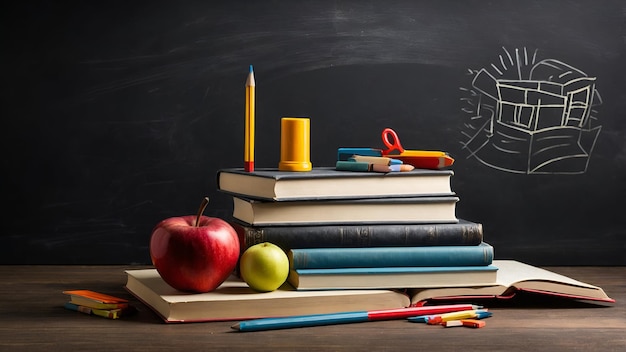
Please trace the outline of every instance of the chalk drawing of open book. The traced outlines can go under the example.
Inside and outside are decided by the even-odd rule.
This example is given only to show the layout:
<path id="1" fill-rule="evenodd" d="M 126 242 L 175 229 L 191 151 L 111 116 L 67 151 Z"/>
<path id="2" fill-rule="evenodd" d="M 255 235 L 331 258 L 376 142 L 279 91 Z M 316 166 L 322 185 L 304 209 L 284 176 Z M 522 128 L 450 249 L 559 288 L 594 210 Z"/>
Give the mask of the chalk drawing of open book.
<path id="1" fill-rule="evenodd" d="M 473 71 L 472 87 L 463 91 L 467 93 L 462 99 L 464 103 L 463 110 L 471 116 L 462 133 L 467 139 L 461 143 L 470 155 L 487 166 L 508 172 L 534 174 L 585 173 L 601 128 L 594 107 L 601 104 L 601 98 L 595 87 L 596 77 L 590 77 L 582 71 L 555 59 L 547 59 L 536 62 L 536 51 L 530 58 L 525 48 L 521 53 L 517 48 L 513 54 L 505 49 L 505 54 L 500 56 L 500 65 L 493 64 L 488 68 Z"/>

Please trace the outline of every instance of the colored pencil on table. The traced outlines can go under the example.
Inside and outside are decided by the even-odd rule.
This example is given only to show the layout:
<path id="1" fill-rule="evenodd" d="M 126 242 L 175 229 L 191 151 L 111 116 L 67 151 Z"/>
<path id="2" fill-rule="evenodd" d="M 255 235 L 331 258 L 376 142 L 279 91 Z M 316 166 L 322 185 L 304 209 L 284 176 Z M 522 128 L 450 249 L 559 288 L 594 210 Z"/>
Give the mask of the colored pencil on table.
<path id="1" fill-rule="evenodd" d="M 435 315 L 426 315 L 411 317 L 408 318 L 408 321 L 412 322 L 421 323 L 426 323 L 430 325 L 440 324 L 444 322 L 455 320 L 470 319 L 481 319 L 489 317 L 493 314 L 484 309 L 479 309 L 477 310 L 470 310 L 447 313 Z"/>
<path id="2" fill-rule="evenodd" d="M 425 306 L 385 310 L 363 311 L 345 312 L 325 314 L 307 315 L 272 318 L 266 318 L 244 321 L 238 323 L 232 326 L 232 329 L 244 332 L 282 329 L 304 327 L 364 322 L 382 320 L 402 319 L 418 315 L 440 314 L 458 311 L 479 309 L 479 306 L 468 304 L 457 304 L 455 305 Z"/>

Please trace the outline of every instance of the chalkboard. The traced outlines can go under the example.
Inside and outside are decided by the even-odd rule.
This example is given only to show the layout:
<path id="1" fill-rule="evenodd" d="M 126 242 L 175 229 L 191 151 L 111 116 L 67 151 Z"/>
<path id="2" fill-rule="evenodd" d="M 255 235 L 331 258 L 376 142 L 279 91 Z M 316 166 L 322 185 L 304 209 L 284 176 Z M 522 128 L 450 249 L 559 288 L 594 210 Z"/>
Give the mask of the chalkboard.
<path id="1" fill-rule="evenodd" d="M 71 264 L 150 263 L 148 244 L 151 230 L 158 221 L 171 216 L 194 214 L 204 195 L 212 199 L 205 215 L 228 218 L 232 211 L 231 198 L 216 191 L 215 175 L 219 168 L 243 166 L 244 86 L 249 64 L 254 65 L 257 85 L 256 167 L 276 167 L 279 160 L 280 117 L 311 117 L 311 160 L 314 166 L 333 166 L 338 146 L 383 147 L 380 134 L 385 126 L 397 130 L 405 148 L 445 150 L 455 157 L 453 187 L 459 198 L 457 216 L 484 224 L 485 240 L 494 246 L 497 259 L 515 259 L 537 265 L 560 264 L 625 265 L 626 225 L 623 202 L 626 195 L 626 55 L 625 33 L 626 4 L 622 1 L 360 1 L 307 1 L 107 1 L 101 2 L 33 1 L 2 4 L 2 78 L 4 230 L 0 258 L 2 264 Z"/>

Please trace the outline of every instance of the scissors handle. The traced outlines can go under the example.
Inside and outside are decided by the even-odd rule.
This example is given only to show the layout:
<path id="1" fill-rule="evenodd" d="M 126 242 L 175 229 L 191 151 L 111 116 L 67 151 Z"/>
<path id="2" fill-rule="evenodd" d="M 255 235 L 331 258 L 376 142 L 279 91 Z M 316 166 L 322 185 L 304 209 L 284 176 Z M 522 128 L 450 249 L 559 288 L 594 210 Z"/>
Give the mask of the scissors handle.
<path id="1" fill-rule="evenodd" d="M 382 138 L 383 142 L 388 149 L 383 152 L 383 154 L 388 154 L 395 150 L 396 150 L 400 153 L 404 153 L 404 149 L 401 145 L 399 138 L 397 134 L 393 129 L 389 128 L 385 128 L 382 132 Z"/>

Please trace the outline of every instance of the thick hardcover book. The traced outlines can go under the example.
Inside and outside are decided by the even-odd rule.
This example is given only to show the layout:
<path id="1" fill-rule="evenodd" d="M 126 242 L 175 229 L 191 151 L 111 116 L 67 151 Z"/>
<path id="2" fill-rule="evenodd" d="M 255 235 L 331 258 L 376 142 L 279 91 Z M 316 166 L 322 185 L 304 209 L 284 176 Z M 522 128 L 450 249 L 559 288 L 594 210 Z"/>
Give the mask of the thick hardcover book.
<path id="1" fill-rule="evenodd" d="M 462 287 L 452 287 L 456 285 L 445 284 L 440 287 L 409 289 L 413 305 L 450 301 L 475 302 L 480 303 L 487 299 L 504 300 L 514 298 L 518 292 L 528 292 L 534 295 L 557 297 L 588 302 L 605 303 L 615 303 L 614 299 L 610 298 L 601 288 L 548 270 L 512 260 L 494 260 L 493 264 L 498 267 L 497 275 L 494 283 L 490 285 L 480 285 L 476 283 L 470 283 Z"/>
<path id="2" fill-rule="evenodd" d="M 352 224 L 387 224 L 418 223 L 458 223 L 455 212 L 456 204 L 459 198 L 454 196 L 442 196 L 440 197 L 385 198 L 344 200 L 322 200 L 275 202 L 270 202 L 234 197 L 233 217 L 249 225 L 277 225 Z"/>
<path id="3" fill-rule="evenodd" d="M 373 247 L 418 246 L 451 246 L 462 245 L 471 246 L 480 244 L 483 240 L 483 224 L 460 219 L 458 223 L 447 223 L 441 224 L 427 223 L 348 225 L 274 226 L 250 226 L 234 221 L 230 223 L 238 233 L 242 251 L 257 243 L 270 242 L 277 245 L 286 251 L 296 248 Z"/>
<path id="4" fill-rule="evenodd" d="M 458 286 L 477 285 L 481 286 L 492 285 L 496 282 L 497 267 L 493 265 L 486 266 L 423 267 L 392 267 L 358 268 L 308 269 L 294 269 L 289 271 L 288 282 L 299 290 L 325 290 L 386 288 L 390 289 L 439 287 L 446 286 L 451 287 Z"/>
<path id="5" fill-rule="evenodd" d="M 254 318 L 333 313 L 347 311 L 352 311 L 403 308 L 410 305 L 409 298 L 404 292 L 384 289 L 362 290 L 298 291 L 286 283 L 276 291 L 260 293 L 249 288 L 246 283 L 233 275 L 215 290 L 207 293 L 187 293 L 176 290 L 163 281 L 156 269 L 142 269 L 140 270 L 127 270 L 127 282 L 125 288 L 139 300 L 151 309 L 166 322 L 192 322 L 238 320 L 254 319 Z"/>
<path id="6" fill-rule="evenodd" d="M 430 195 L 453 195 L 451 188 L 450 179 L 453 174 L 452 170 L 432 170 L 416 169 L 409 172 L 391 172 L 387 173 L 340 171 L 330 167 L 317 167 L 308 172 L 287 172 L 274 169 L 258 169 L 253 172 L 246 172 L 241 168 L 222 169 L 217 172 L 217 190 L 240 197 L 272 201 L 328 199 L 377 198 L 384 197 L 410 197 Z"/>
<path id="7" fill-rule="evenodd" d="M 484 266 L 492 264 L 494 253 L 493 247 L 484 242 L 475 246 L 440 246 L 418 247 L 380 247 L 358 248 L 311 248 L 293 249 L 288 252 L 288 256 L 290 264 L 290 269 L 318 269 L 351 268 L 400 267 L 409 267 L 424 266 L 428 267 L 473 266 Z"/>

